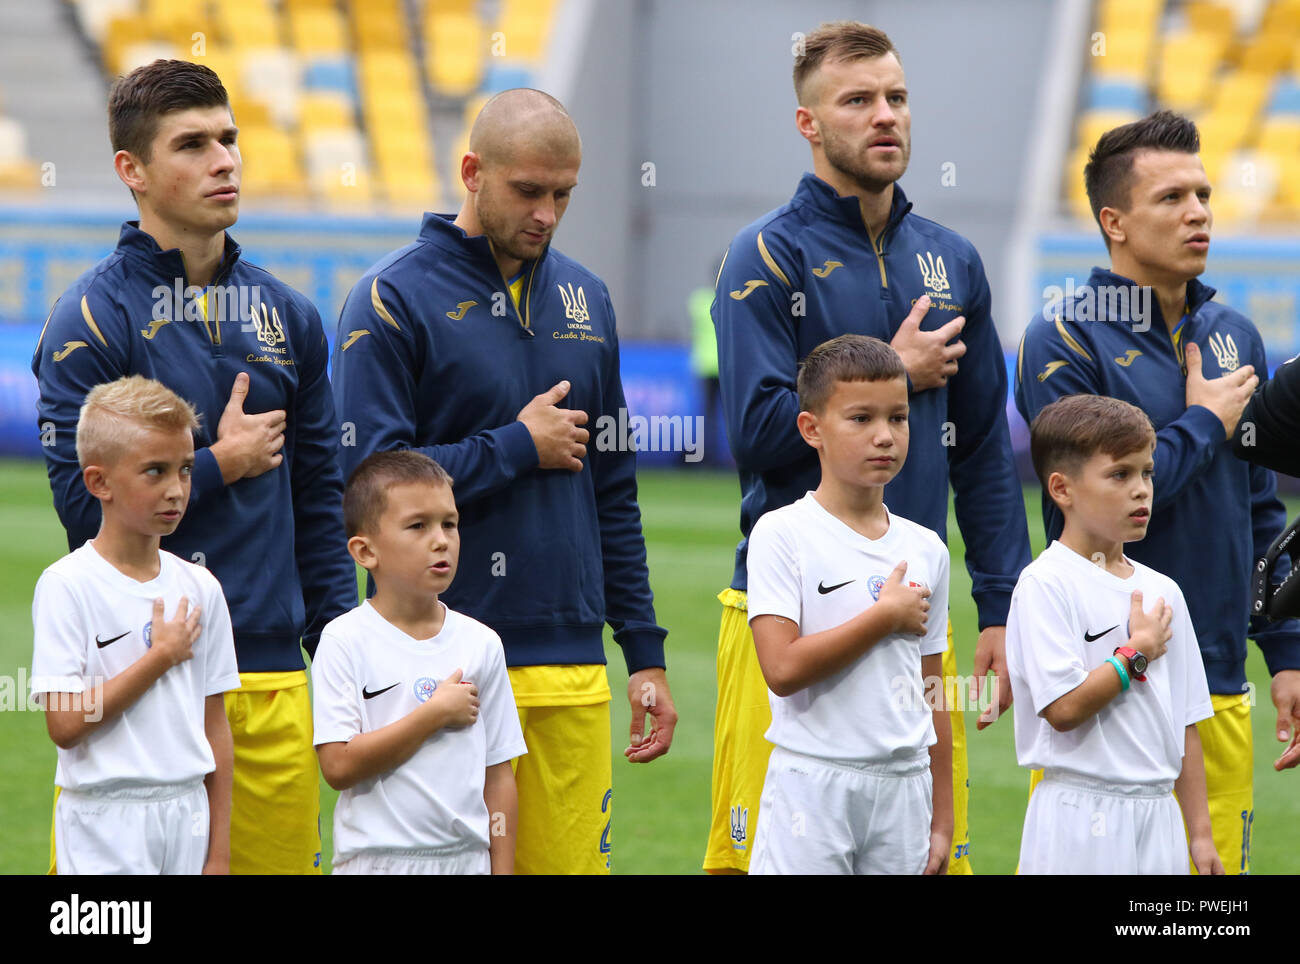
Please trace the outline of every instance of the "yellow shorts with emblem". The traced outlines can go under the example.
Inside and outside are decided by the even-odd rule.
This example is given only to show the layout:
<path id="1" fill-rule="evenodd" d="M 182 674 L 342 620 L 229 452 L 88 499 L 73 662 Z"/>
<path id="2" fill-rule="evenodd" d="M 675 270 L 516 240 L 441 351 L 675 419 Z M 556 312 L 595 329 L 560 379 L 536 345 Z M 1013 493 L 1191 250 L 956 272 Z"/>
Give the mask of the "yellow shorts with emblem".
<path id="1" fill-rule="evenodd" d="M 603 664 L 511 667 L 509 673 L 528 754 L 513 761 L 518 797 L 515 869 L 516 874 L 608 874 L 610 869 L 612 804 L 612 778 L 609 687 Z"/>
<path id="2" fill-rule="evenodd" d="M 704 870 L 715 873 L 747 872 L 765 774 L 772 746 L 763 737 L 771 722 L 770 703 L 747 619 L 747 594 L 729 587 L 717 596 L 723 606 L 717 658 L 718 695 L 715 716 L 715 740 L 712 783 L 712 817 Z M 967 813 L 969 790 L 964 717 L 961 711 L 951 713 L 953 736 L 954 828 L 953 847 L 949 863 L 949 874 L 971 874 Z M 956 663 L 949 623 L 948 649 L 943 658 L 943 672 L 949 680 L 956 678 Z"/>
<path id="3" fill-rule="evenodd" d="M 305 671 L 271 673 L 240 673 L 241 689 L 223 694 L 235 749 L 231 815 L 231 874 L 320 874 L 321 849 L 318 763 L 312 741 L 312 714 Z M 49 875 L 55 873 L 55 840 L 52 826 Z M 59 796 L 55 787 L 55 806 Z"/>
<path id="4" fill-rule="evenodd" d="M 234 743 L 234 774 L 231 815 L 231 874 L 321 874 L 319 770 L 312 738 L 312 713 L 305 671 L 271 673 L 240 673 L 241 689 L 223 695 Z"/>
<path id="5" fill-rule="evenodd" d="M 1210 694 L 1215 715 L 1197 724 L 1204 760 L 1208 806 L 1216 849 L 1226 872 L 1230 874 L 1249 874 L 1250 846 L 1253 817 L 1253 739 L 1249 703 L 1246 694 Z M 1031 772 L 1030 795 L 1041 780 L 1043 771 L 1035 770 Z M 1197 873 L 1193 864 L 1191 873 Z"/>
<path id="6" fill-rule="evenodd" d="M 1246 694 L 1211 695 L 1215 716 L 1197 724 L 1205 762 L 1207 795 L 1216 849 L 1227 874 L 1248 874 L 1250 865 L 1250 845 L 1253 816 L 1253 739 L 1250 707 Z"/>

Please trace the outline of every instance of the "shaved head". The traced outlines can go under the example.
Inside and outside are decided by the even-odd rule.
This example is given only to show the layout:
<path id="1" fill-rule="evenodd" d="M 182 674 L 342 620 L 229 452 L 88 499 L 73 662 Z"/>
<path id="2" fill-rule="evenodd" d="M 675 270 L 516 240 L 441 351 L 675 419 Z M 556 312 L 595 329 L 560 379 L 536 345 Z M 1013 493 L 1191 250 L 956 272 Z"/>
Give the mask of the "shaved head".
<path id="1" fill-rule="evenodd" d="M 490 99 L 477 116 L 470 133 L 469 151 L 478 155 L 484 166 L 511 165 L 524 155 L 542 156 L 555 160 L 581 158 L 581 143 L 576 126 L 561 103 L 546 93 L 529 88 L 518 88 L 501 92 Z"/>

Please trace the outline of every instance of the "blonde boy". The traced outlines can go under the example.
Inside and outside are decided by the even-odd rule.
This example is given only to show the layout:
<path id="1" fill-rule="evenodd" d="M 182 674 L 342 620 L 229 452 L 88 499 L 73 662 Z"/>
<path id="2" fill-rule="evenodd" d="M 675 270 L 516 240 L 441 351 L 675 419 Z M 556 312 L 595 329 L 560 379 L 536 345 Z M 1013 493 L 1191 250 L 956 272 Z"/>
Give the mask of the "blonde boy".
<path id="1" fill-rule="evenodd" d="M 87 396 L 78 420 L 76 446 L 85 486 L 102 507 L 102 522 L 95 538 L 46 569 L 34 590 L 33 693 L 42 695 L 49 734 L 58 747 L 55 829 L 58 874 L 187 874 L 228 872 L 230 808 L 233 752 L 222 693 L 239 688 L 230 619 L 219 583 L 207 570 L 160 549 L 160 538 L 176 530 L 189 500 L 197 418 L 192 407 L 159 382 L 133 376 L 95 387 Z"/>
<path id="2" fill-rule="evenodd" d="M 488 627 L 447 607 L 438 598 L 455 576 L 459 553 L 458 515 L 448 474 L 433 460 L 409 449 L 372 454 L 353 471 L 344 495 L 344 517 L 352 556 L 375 579 L 375 596 L 325 626 L 313 665 L 315 740 L 323 775 L 341 793 L 335 810 L 335 874 L 512 874 L 518 798 L 510 760 L 526 753 L 499 636 Z"/>
<path id="3" fill-rule="evenodd" d="M 1225 873 L 1215 849 L 1207 803 L 1204 764 L 1196 723 L 1214 715 L 1204 669 L 1183 595 L 1173 580 L 1123 555 L 1124 544 L 1144 538 L 1152 511 L 1155 433 L 1145 413 L 1125 401 L 1094 395 L 1073 395 L 1046 405 L 1031 425 L 1031 455 L 1042 484 L 1065 518 L 1062 533 L 1022 574 L 1013 595 L 1008 625 L 1007 658 L 1015 699 L 1015 737 L 1020 765 L 1045 771 L 1031 798 L 1025 819 L 1019 867 L 1022 874 L 1187 874 L 1189 852 L 1199 874 Z"/>
<path id="4" fill-rule="evenodd" d="M 944 874 L 953 832 L 950 727 L 941 696 L 942 656 L 947 647 L 948 553 L 934 532 L 891 513 L 883 503 L 883 488 L 903 467 L 909 444 L 907 376 L 899 356 L 883 341 L 860 335 L 843 335 L 813 349 L 798 375 L 800 433 L 819 455 L 822 476 L 817 489 L 791 505 L 769 512 L 756 523 L 750 539 L 748 614 L 773 716 L 767 739 L 774 745 L 762 791 L 751 874 Z"/>

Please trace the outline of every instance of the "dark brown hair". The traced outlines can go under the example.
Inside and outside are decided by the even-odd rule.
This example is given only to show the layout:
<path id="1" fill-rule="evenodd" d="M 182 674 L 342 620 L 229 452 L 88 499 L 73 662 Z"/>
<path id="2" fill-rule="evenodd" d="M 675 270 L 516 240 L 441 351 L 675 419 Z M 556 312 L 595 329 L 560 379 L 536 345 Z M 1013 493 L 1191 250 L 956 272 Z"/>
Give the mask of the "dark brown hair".
<path id="1" fill-rule="evenodd" d="M 902 62 L 898 52 L 886 34 L 877 28 L 860 22 L 843 20 L 824 23 L 802 39 L 802 54 L 796 55 L 793 70 L 793 81 L 798 103 L 804 107 L 808 78 L 826 61 L 852 61 L 875 58 L 891 53 Z"/>
<path id="2" fill-rule="evenodd" d="M 836 383 L 844 381 L 880 381 L 906 377 L 906 371 L 901 359 L 891 346 L 881 340 L 864 335 L 846 334 L 827 341 L 814 348 L 799 367 L 797 385 L 800 410 L 821 413 L 834 391 Z"/>
<path id="3" fill-rule="evenodd" d="M 150 163 L 152 143 L 163 115 L 183 109 L 229 106 L 228 94 L 217 74 L 206 66 L 185 61 L 160 59 L 136 69 L 116 81 L 111 89 L 108 105 L 109 133 L 113 151 L 127 150 L 145 164 Z"/>
<path id="4" fill-rule="evenodd" d="M 1164 109 L 1138 121 L 1115 128 L 1103 134 L 1091 152 L 1084 170 L 1085 186 L 1091 209 L 1100 228 L 1100 211 L 1106 207 L 1126 210 L 1131 201 L 1132 177 L 1134 157 L 1140 150 L 1157 150 L 1196 154 L 1200 150 L 1199 136 L 1195 123 L 1183 116 Z M 1103 229 L 1103 236 L 1109 250 L 1110 240 Z"/>
<path id="5" fill-rule="evenodd" d="M 1155 445 L 1156 435 L 1148 416 L 1140 409 L 1125 401 L 1098 395 L 1070 395 L 1058 399 L 1042 409 L 1032 423 L 1030 447 L 1033 466 L 1044 488 L 1052 472 L 1076 473 L 1083 463 L 1099 451 L 1116 459 Z"/>
<path id="6" fill-rule="evenodd" d="M 453 479 L 440 464 L 422 453 L 407 449 L 373 453 L 359 464 L 348 479 L 343 500 L 344 525 L 347 538 L 373 532 L 387 506 L 387 491 L 392 486 L 404 484 L 452 485 Z"/>

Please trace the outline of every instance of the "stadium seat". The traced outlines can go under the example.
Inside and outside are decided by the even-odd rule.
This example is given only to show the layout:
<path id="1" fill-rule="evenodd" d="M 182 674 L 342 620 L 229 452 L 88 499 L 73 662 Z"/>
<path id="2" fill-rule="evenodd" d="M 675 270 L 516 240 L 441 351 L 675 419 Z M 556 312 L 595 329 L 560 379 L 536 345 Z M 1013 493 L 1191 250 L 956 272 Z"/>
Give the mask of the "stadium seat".
<path id="1" fill-rule="evenodd" d="M 447 13 L 426 19 L 424 35 L 428 78 L 434 90 L 448 97 L 463 97 L 477 88 L 481 79 L 487 53 L 488 35 L 481 21 L 474 15 Z"/>
<path id="2" fill-rule="evenodd" d="M 122 49 L 119 55 L 116 73 L 123 75 L 141 66 L 149 64 L 158 59 L 171 59 L 180 57 L 183 51 L 178 51 L 173 44 L 163 41 L 148 41 L 129 45 Z"/>
<path id="3" fill-rule="evenodd" d="M 244 50 L 241 54 L 239 74 L 243 89 L 249 96 L 265 103 L 277 125 L 288 127 L 294 124 L 298 116 L 301 91 L 301 69 L 295 56 L 284 47 L 268 47 Z"/>
<path id="4" fill-rule="evenodd" d="M 1090 57 L 1088 63 L 1099 78 L 1119 78 L 1141 85 L 1146 85 L 1151 77 L 1155 45 L 1153 31 L 1126 28 L 1103 32 L 1104 44 L 1097 48 L 1101 52 Z"/>
<path id="5" fill-rule="evenodd" d="M 105 42 L 110 24 L 113 20 L 135 14 L 138 10 L 138 0 L 75 0 L 73 5 L 76 19 L 84 32 L 94 41 L 102 46 Z"/>
<path id="6" fill-rule="evenodd" d="M 1176 33 L 1165 39 L 1161 47 L 1160 61 L 1157 73 L 1157 97 L 1162 106 L 1184 112 L 1195 111 L 1205 104 L 1208 99 L 1214 74 L 1230 38 L 1204 33 Z"/>
<path id="7" fill-rule="evenodd" d="M 1146 109 L 1147 96 L 1145 89 L 1137 83 L 1120 77 L 1095 77 L 1089 82 L 1086 110 L 1106 110 L 1143 113 Z"/>

